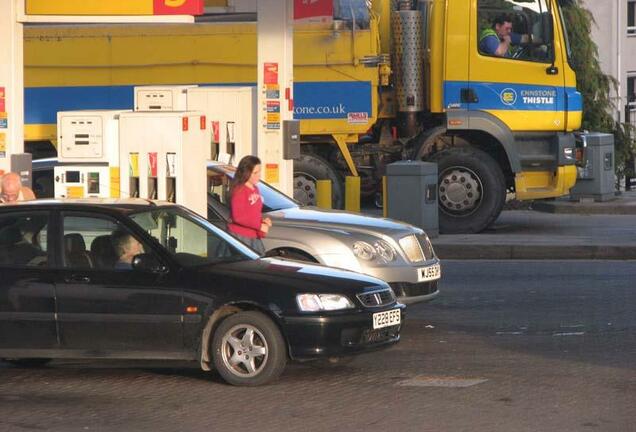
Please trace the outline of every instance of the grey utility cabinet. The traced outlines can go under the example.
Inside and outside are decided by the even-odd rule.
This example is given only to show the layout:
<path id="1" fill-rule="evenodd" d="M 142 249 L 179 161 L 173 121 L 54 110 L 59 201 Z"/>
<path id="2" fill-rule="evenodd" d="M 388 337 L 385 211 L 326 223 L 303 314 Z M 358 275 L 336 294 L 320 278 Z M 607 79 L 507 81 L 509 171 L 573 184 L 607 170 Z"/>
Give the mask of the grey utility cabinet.
<path id="1" fill-rule="evenodd" d="M 615 198 L 615 192 L 614 138 L 612 134 L 596 133 L 587 133 L 580 136 L 584 149 L 584 158 L 582 162 L 583 166 L 579 170 L 576 185 L 571 189 L 570 194 L 571 199 L 575 200 L 579 200 L 583 198 L 592 198 L 596 201 L 605 201 Z"/>
<path id="2" fill-rule="evenodd" d="M 387 213 L 388 217 L 406 222 L 424 229 L 430 237 L 436 237 L 439 233 L 437 189 L 438 171 L 437 164 L 428 162 L 412 161 L 401 161 L 387 165 L 386 169 L 387 183 Z"/>
<path id="3" fill-rule="evenodd" d="M 11 171 L 20 175 L 21 181 L 22 186 L 32 187 L 32 155 L 29 153 L 20 153 L 11 155 L 10 164 L 11 162 Z"/>

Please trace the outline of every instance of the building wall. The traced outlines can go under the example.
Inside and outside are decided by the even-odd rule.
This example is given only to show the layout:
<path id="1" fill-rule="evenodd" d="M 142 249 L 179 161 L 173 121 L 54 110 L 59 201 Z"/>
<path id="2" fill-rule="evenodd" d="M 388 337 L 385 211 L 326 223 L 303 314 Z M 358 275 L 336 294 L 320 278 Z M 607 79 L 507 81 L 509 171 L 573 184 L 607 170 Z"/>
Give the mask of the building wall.
<path id="1" fill-rule="evenodd" d="M 598 46 L 600 63 L 604 73 L 613 76 L 618 82 L 618 87 L 616 91 L 612 90 L 612 98 L 616 106 L 615 119 L 625 122 L 625 106 L 628 102 L 628 78 L 631 76 L 636 78 L 636 34 L 628 35 L 627 25 L 628 15 L 628 0 L 583 0 L 582 2 L 586 8 L 590 10 L 596 22 L 592 29 L 592 38 Z"/>

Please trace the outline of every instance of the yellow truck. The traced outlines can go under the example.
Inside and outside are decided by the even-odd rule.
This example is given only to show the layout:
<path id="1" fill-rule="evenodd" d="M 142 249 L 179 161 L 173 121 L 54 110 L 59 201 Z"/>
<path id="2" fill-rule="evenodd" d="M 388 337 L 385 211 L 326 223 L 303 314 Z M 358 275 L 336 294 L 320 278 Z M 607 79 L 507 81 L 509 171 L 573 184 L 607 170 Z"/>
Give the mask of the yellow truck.
<path id="1" fill-rule="evenodd" d="M 438 197 L 441 233 L 480 232 L 489 226 L 501 212 L 508 193 L 514 192 L 520 201 L 566 195 L 576 180 L 574 135 L 581 123 L 582 99 L 577 90 L 565 24 L 558 0 L 334 0 L 333 17 L 323 23 L 296 23 L 294 34 L 294 117 L 301 120 L 302 156 L 294 162 L 295 197 L 307 204 L 315 203 L 316 179 L 331 179 L 334 206 L 343 204 L 345 175 L 361 176 L 362 195 L 372 197 L 380 192 L 386 164 L 402 159 L 437 161 L 439 172 Z M 36 25 L 25 28 L 25 123 L 26 147 L 36 153 L 42 142 L 56 143 L 56 111 L 83 109 L 131 109 L 134 85 L 219 84 L 235 85 L 256 84 L 256 14 L 210 13 L 198 18 L 196 24 L 100 25 Z"/>

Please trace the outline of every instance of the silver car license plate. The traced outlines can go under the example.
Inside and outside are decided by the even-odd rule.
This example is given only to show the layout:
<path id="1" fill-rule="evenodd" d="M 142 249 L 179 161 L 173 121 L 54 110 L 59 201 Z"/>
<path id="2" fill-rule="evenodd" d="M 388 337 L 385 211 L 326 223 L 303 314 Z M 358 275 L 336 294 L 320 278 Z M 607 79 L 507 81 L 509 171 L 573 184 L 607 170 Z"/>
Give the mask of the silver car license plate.
<path id="1" fill-rule="evenodd" d="M 435 264 L 430 266 L 418 269 L 418 282 L 425 282 L 439 279 L 441 276 L 441 268 L 440 264 Z"/>
<path id="2" fill-rule="evenodd" d="M 401 323 L 401 313 L 400 309 L 395 309 L 376 313 L 373 314 L 373 329 L 378 329 L 391 326 L 397 325 Z"/>

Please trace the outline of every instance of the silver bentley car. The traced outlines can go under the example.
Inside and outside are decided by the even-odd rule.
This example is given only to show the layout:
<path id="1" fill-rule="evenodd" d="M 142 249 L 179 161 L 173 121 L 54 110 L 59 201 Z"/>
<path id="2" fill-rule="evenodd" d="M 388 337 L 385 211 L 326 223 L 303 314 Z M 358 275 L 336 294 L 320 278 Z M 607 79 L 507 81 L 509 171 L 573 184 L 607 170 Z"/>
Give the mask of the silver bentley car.
<path id="1" fill-rule="evenodd" d="M 374 217 L 338 210 L 326 210 L 315 207 L 305 207 L 262 181 L 258 186 L 264 201 L 263 213 L 274 221 L 268 235 L 263 241 L 268 255 L 276 255 L 292 259 L 315 262 L 328 266 L 350 270 L 373 276 L 388 282 L 402 303 L 409 304 L 431 300 L 439 294 L 438 283 L 441 276 L 441 266 L 429 239 L 423 230 L 409 224 L 385 218 Z M 230 217 L 228 202 L 228 187 L 235 168 L 219 162 L 208 162 L 208 220 L 220 226 L 225 226 Z"/>

